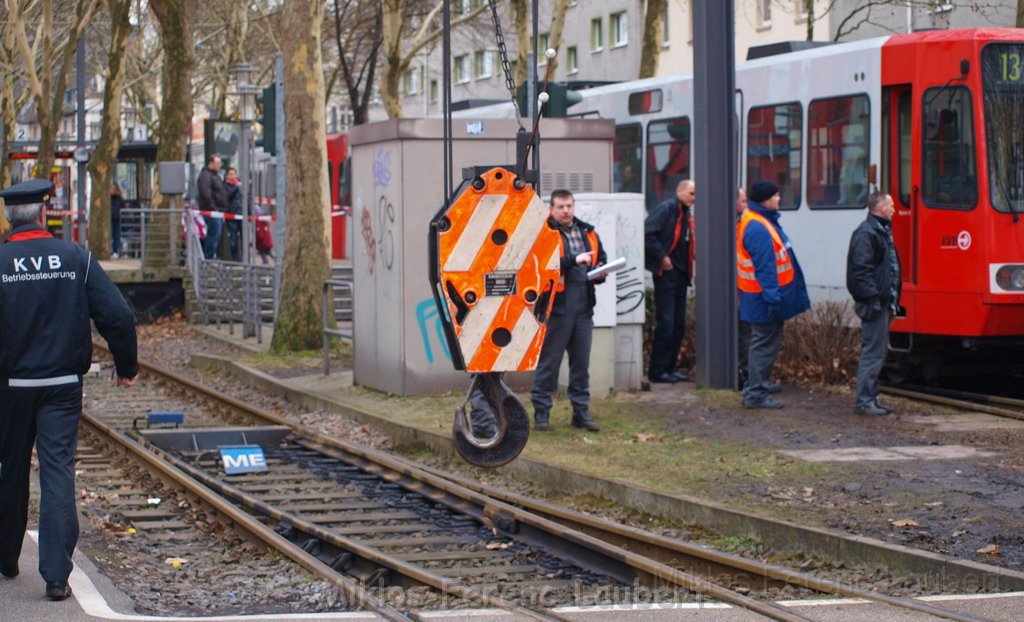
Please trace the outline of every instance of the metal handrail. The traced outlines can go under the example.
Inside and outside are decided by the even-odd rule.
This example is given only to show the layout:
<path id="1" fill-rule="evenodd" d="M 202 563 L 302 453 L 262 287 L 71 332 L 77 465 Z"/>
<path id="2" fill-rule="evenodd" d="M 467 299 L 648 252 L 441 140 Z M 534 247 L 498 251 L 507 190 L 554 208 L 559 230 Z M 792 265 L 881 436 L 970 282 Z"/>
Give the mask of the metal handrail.
<path id="1" fill-rule="evenodd" d="M 329 313 L 334 311 L 334 304 L 330 302 L 329 292 L 332 287 L 339 287 L 347 289 L 350 297 L 353 297 L 353 282 L 345 281 L 338 279 L 328 279 L 323 282 L 322 299 L 323 350 L 323 373 L 325 377 L 330 374 L 329 350 L 329 337 L 332 335 L 343 337 L 351 338 L 353 334 L 349 331 L 344 331 L 337 328 L 330 328 L 329 322 L 330 318 Z"/>

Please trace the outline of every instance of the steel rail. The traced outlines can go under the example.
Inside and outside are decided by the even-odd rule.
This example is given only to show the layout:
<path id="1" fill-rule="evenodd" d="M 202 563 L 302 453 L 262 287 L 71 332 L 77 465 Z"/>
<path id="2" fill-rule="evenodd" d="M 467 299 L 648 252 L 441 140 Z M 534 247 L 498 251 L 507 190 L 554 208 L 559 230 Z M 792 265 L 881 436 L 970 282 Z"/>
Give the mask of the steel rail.
<path id="1" fill-rule="evenodd" d="M 507 523 L 510 519 L 516 523 L 528 526 L 539 533 L 552 534 L 574 546 L 578 551 L 589 551 L 625 566 L 646 577 L 649 583 L 661 582 L 682 587 L 782 622 L 805 622 L 809 619 L 778 605 L 756 600 L 665 564 L 613 545 L 597 538 L 569 529 L 553 521 L 537 516 L 508 504 L 495 500 L 423 470 L 416 465 L 396 456 L 325 435 L 314 430 L 245 403 L 151 363 L 139 361 L 140 367 L 270 423 L 290 427 L 296 434 L 310 440 L 309 446 L 330 456 L 353 463 L 353 458 L 367 473 L 379 473 L 385 469 L 413 482 L 405 481 L 405 486 L 422 495 L 424 485 L 454 496 L 463 502 L 481 509 L 480 515 L 495 524 Z M 452 508 L 465 513 L 470 508 L 461 504 Z M 101 344 L 95 343 L 98 348 L 107 351 Z"/>
<path id="2" fill-rule="evenodd" d="M 334 585 L 344 593 L 348 602 L 378 614 L 391 622 L 403 622 L 409 619 L 402 612 L 383 602 L 356 582 L 327 568 L 319 559 L 303 550 L 208 488 L 166 462 L 144 445 L 88 413 L 82 412 L 82 420 L 97 433 L 124 448 L 149 467 L 201 499 L 205 503 L 232 520 L 235 524 L 275 549 L 280 551 L 304 568 Z"/>
<path id="3" fill-rule="evenodd" d="M 899 387 L 887 385 L 883 385 L 881 390 L 888 394 L 916 400 L 1020 420 L 1024 420 L 1024 400 L 1017 400 L 995 396 L 990 396 L 959 391 L 939 389 L 930 389 L 922 387 Z M 987 405 L 991 403 L 1018 406 L 1023 410 L 1013 410 Z"/>
<path id="4" fill-rule="evenodd" d="M 966 622 L 978 622 L 979 619 L 912 599 L 891 596 L 815 576 L 780 566 L 704 547 L 600 518 L 473 480 L 429 466 L 421 466 L 424 470 L 490 497 L 522 508 L 633 551 L 643 551 L 644 555 L 664 560 L 678 560 L 680 555 L 707 563 L 709 567 L 742 570 L 752 575 L 821 592 L 868 600 L 923 613 L 942 618 Z"/>

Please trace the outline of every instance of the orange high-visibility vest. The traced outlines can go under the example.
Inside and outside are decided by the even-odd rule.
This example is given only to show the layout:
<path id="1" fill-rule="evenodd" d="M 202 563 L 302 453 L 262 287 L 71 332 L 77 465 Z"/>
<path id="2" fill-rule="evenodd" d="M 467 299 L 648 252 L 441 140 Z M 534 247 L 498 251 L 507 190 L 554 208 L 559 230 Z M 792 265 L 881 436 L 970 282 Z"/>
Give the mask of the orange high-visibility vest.
<path id="1" fill-rule="evenodd" d="M 737 227 L 737 284 L 740 290 L 749 293 L 759 293 L 763 291 L 755 276 L 755 269 L 750 255 L 743 245 L 743 238 L 747 225 L 754 220 L 761 223 L 770 234 L 772 239 L 779 285 L 784 286 L 792 282 L 794 278 L 794 267 L 781 236 L 768 219 L 752 210 L 748 209 L 743 212 Z"/>
<path id="2" fill-rule="evenodd" d="M 599 241 L 595 230 L 592 230 L 586 233 L 586 239 L 588 243 L 591 254 L 591 267 L 595 266 L 598 260 L 599 250 Z M 562 293 L 565 289 L 565 275 L 561 274 L 553 293 Z M 563 248 L 563 255 L 567 249 Z"/>

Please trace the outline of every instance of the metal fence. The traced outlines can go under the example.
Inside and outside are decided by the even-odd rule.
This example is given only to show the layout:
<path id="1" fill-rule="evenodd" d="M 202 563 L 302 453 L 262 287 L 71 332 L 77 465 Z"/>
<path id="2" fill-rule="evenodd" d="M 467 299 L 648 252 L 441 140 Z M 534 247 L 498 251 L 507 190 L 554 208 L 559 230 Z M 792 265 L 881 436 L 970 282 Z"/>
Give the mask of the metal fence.
<path id="1" fill-rule="evenodd" d="M 186 258 L 182 221 L 182 209 L 123 208 L 120 213 L 120 248 L 117 253 L 122 257 L 140 259 L 145 267 L 149 258 L 153 256 L 170 257 L 171 261 L 166 264 L 172 266 L 183 266 Z"/>

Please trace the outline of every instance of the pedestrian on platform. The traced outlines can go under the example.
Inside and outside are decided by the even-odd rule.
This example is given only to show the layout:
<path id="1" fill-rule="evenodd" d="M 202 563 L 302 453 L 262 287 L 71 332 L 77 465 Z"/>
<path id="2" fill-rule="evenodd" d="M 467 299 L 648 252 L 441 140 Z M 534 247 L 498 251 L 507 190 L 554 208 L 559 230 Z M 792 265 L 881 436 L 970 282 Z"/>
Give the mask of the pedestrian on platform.
<path id="1" fill-rule="evenodd" d="M 657 383 L 675 383 L 689 380 L 688 376 L 675 370 L 686 329 L 687 288 L 692 282 L 694 258 L 694 221 L 691 213 L 695 200 L 695 183 L 691 180 L 682 180 L 676 187 L 675 196 L 657 205 L 645 219 L 645 242 L 646 268 L 652 272 L 654 287 L 655 325 L 648 374 L 649 381 Z"/>
<path id="2" fill-rule="evenodd" d="M 738 385 L 741 391 L 745 384 L 748 374 L 748 357 L 752 331 L 750 324 L 739 317 L 738 322 L 738 358 L 739 380 Z M 745 189 L 741 187 L 737 189 L 736 212 L 736 219 L 737 225 L 747 206 L 747 195 Z M 782 392 L 782 387 L 778 384 L 769 380 L 768 385 L 769 394 L 776 394 Z"/>
<path id="3" fill-rule="evenodd" d="M 237 169 L 230 167 L 225 170 L 225 186 L 228 198 L 228 213 L 239 217 L 243 216 L 243 197 Z M 229 247 L 232 261 L 240 261 L 240 244 L 242 228 L 242 221 L 237 219 L 230 219 L 225 223 L 229 236 Z"/>
<path id="4" fill-rule="evenodd" d="M 256 249 L 259 254 L 264 265 L 275 259 L 273 248 L 273 240 L 270 221 L 261 217 L 265 214 L 259 205 L 253 205 L 254 213 L 257 218 L 255 225 L 255 243 Z"/>
<path id="5" fill-rule="evenodd" d="M 111 222 L 112 258 L 117 259 L 121 251 L 121 212 L 124 206 L 124 201 L 122 192 L 117 182 L 111 182 L 111 199 L 110 208 Z"/>
<path id="6" fill-rule="evenodd" d="M 783 404 L 770 396 L 770 378 L 782 339 L 784 322 L 810 308 L 804 278 L 790 241 L 779 223 L 780 190 L 774 183 L 766 180 L 756 180 L 751 187 L 748 202 L 737 226 L 737 279 L 740 301 L 740 319 L 751 324 L 751 340 L 748 355 L 748 378 L 743 390 L 743 405 L 747 408 L 782 408 Z"/>
<path id="7" fill-rule="evenodd" d="M 901 291 L 900 263 L 893 239 L 891 221 L 895 209 L 892 196 L 876 191 L 867 200 L 869 212 L 865 221 L 856 228 L 851 237 L 847 261 L 847 287 L 855 302 L 855 312 L 862 322 L 862 342 L 856 382 L 855 413 L 859 415 L 876 416 L 888 414 L 891 410 L 877 402 L 880 389 L 878 378 L 885 360 L 891 319 L 899 315 L 901 310 L 899 303 Z"/>
<path id="8" fill-rule="evenodd" d="M 223 225 L 223 214 L 229 209 L 228 197 L 224 182 L 220 179 L 221 158 L 215 154 L 208 158 L 206 166 L 200 173 L 197 180 L 197 192 L 199 209 L 204 212 L 215 212 L 216 215 L 206 217 L 207 223 L 207 233 L 203 243 L 203 250 L 205 259 L 215 259 L 219 248 Z"/>
<path id="9" fill-rule="evenodd" d="M 30 467 L 33 444 L 38 454 L 40 493 L 39 520 L 39 571 L 46 583 L 45 594 L 51 600 L 65 600 L 71 593 L 67 581 L 72 569 L 72 555 L 78 539 L 78 523 L 75 502 L 74 462 L 82 397 L 82 376 L 91 368 L 91 319 L 113 354 L 118 385 L 131 387 L 137 380 L 137 344 L 133 312 L 94 257 L 81 247 L 56 239 L 45 229 L 47 199 L 53 184 L 44 180 L 29 180 L 0 192 L 13 231 L 0 248 L 0 574 L 11 579 L 19 574 L 18 562 L 27 525 Z"/>
<path id="10" fill-rule="evenodd" d="M 557 390 L 559 370 L 563 356 L 568 350 L 569 368 L 568 396 L 573 407 L 572 426 L 595 432 L 600 429 L 590 413 L 589 366 L 593 326 L 593 310 L 596 303 L 595 284 L 603 282 L 603 278 L 588 280 L 588 271 L 605 263 L 606 255 L 594 227 L 574 217 L 574 197 L 569 190 L 555 190 L 551 195 L 549 224 L 560 232 L 562 240 L 562 253 L 560 263 L 561 281 L 555 289 L 555 296 L 531 391 L 531 398 L 535 413 L 534 430 L 548 430 L 552 397 Z"/>

